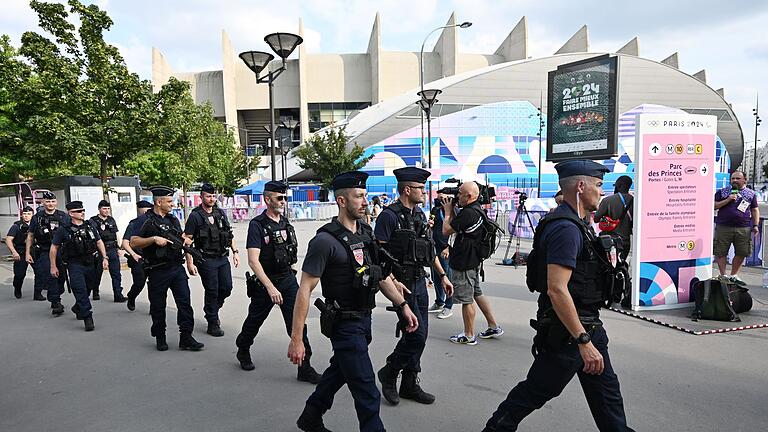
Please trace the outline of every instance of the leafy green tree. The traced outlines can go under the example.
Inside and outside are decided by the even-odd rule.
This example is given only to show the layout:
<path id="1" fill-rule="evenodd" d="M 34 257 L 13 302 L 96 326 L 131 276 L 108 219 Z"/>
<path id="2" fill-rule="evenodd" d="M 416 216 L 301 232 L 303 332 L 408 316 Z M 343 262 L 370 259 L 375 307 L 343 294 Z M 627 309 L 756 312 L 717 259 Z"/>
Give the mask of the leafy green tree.
<path id="1" fill-rule="evenodd" d="M 356 143 L 349 149 L 349 137 L 345 132 L 345 127 L 331 127 L 323 134 L 316 134 L 306 140 L 305 144 L 294 151 L 294 155 L 299 159 L 299 166 L 304 169 L 310 169 L 321 181 L 324 187 L 329 188 L 332 180 L 337 174 L 347 171 L 357 170 L 365 166 L 373 156 L 363 157 L 364 149 Z"/>

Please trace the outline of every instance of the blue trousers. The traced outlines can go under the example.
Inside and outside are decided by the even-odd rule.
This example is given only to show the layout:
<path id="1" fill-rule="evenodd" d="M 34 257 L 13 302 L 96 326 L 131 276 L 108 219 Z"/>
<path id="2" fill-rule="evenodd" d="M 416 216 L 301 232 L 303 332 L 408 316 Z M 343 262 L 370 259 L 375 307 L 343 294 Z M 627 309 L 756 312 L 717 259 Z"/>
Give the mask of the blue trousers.
<path id="1" fill-rule="evenodd" d="M 78 309 L 77 318 L 82 319 L 92 316 L 92 306 L 88 294 L 87 288 L 92 283 L 96 276 L 96 266 L 92 263 L 85 265 L 74 262 L 70 262 L 67 267 L 69 279 L 70 287 L 75 298 L 75 303 Z"/>
<path id="2" fill-rule="evenodd" d="M 560 349 L 549 350 L 536 356 L 525 380 L 515 386 L 493 414 L 486 424 L 485 432 L 516 431 L 519 423 L 528 415 L 554 397 L 558 396 L 576 374 L 578 377 L 597 427 L 601 431 L 632 431 L 627 425 L 618 379 L 612 367 L 608 351 L 608 337 L 603 327 L 598 327 L 593 331 L 592 342 L 604 358 L 604 372 L 599 375 L 591 375 L 583 372 L 584 364 L 576 344 L 570 344 Z"/>
<path id="3" fill-rule="evenodd" d="M 451 309 L 453 305 L 453 297 L 447 297 L 444 289 L 442 280 L 434 269 L 435 268 L 431 268 L 431 275 L 436 295 L 435 303 L 442 305 L 446 308 Z M 441 265 L 449 280 L 451 279 L 451 270 L 448 261 L 448 259 L 444 258 L 438 254 L 438 258 Z"/>
<path id="4" fill-rule="evenodd" d="M 205 317 L 208 322 L 219 322 L 218 311 L 223 305 L 225 299 L 230 296 L 233 287 L 231 269 L 228 257 L 224 256 L 223 257 L 207 258 L 205 262 L 195 263 L 197 267 L 202 284 L 204 288 L 204 311 Z"/>
<path id="5" fill-rule="evenodd" d="M 57 266 L 60 272 L 58 279 L 53 277 L 50 273 L 50 259 L 48 250 L 42 250 L 34 257 L 34 263 L 33 267 L 35 276 L 34 283 L 34 293 L 40 293 L 44 290 L 47 290 L 47 300 L 53 304 L 61 302 L 61 296 L 64 292 L 64 288 L 66 280 L 66 271 L 63 267 L 60 256 L 57 256 Z"/>
<path id="6" fill-rule="evenodd" d="M 127 295 L 128 298 L 135 300 L 142 291 L 143 290 L 147 280 L 147 277 L 144 271 L 143 266 L 141 261 L 137 263 L 132 260 L 129 260 L 129 266 L 131 271 L 132 279 L 132 284 L 130 289 Z"/>
<path id="7" fill-rule="evenodd" d="M 413 332 L 403 332 L 393 352 L 387 357 L 386 362 L 391 366 L 399 370 L 403 370 L 412 371 L 417 373 L 421 371 L 420 360 L 423 353 L 428 335 L 428 312 L 429 300 L 426 288 L 426 280 L 423 278 L 410 286 L 411 293 L 404 296 L 414 314 L 416 315 L 419 324 L 417 330 Z"/>
<path id="8" fill-rule="evenodd" d="M 28 264 L 25 260 L 23 255 L 19 261 L 14 261 L 13 266 L 14 277 L 13 280 L 13 287 L 20 289 L 26 276 L 26 273 L 28 268 Z"/>
<path id="9" fill-rule="evenodd" d="M 121 284 L 122 282 L 119 256 L 117 248 L 107 248 L 108 268 L 111 279 L 113 292 L 116 298 L 122 296 L 122 288 Z M 96 269 L 96 276 L 93 281 L 93 282 L 89 287 L 88 291 L 96 291 L 98 294 L 103 272 L 102 266 L 98 266 Z"/>
<path id="10" fill-rule="evenodd" d="M 371 341 L 371 319 L 369 315 L 363 319 L 340 321 L 334 327 L 331 339 L 333 354 L 330 360 L 330 365 L 324 372 L 320 382 L 306 402 L 323 411 L 331 409 L 335 395 L 343 385 L 347 385 L 352 395 L 359 423 L 360 432 L 376 432 L 385 430 L 379 415 L 380 407 L 380 394 L 375 382 L 375 376 L 368 352 L 368 346 Z"/>
<path id="11" fill-rule="evenodd" d="M 174 263 L 151 269 L 147 272 L 148 280 L 148 295 L 150 303 L 150 313 L 152 318 L 151 335 L 155 337 L 165 335 L 166 325 L 166 318 L 165 313 L 168 289 L 172 291 L 177 308 L 177 323 L 181 333 L 191 334 L 194 327 L 194 316 L 190 301 L 190 292 L 188 284 L 188 277 L 184 268 L 180 263 Z"/>

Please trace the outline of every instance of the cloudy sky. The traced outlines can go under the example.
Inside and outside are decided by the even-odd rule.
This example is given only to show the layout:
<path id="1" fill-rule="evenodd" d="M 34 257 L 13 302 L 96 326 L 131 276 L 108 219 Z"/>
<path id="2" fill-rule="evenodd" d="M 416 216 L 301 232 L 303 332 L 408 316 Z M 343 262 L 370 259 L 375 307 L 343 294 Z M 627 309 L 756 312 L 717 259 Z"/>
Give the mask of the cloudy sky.
<path id="1" fill-rule="evenodd" d="M 757 93 L 763 95 L 762 118 L 768 119 L 768 0 L 723 0 L 673 1 L 648 0 L 632 3 L 615 1 L 511 0 L 411 0 L 407 1 L 337 0 L 283 0 L 279 1 L 241 0 L 103 0 L 94 2 L 107 10 L 116 24 L 105 37 L 121 49 L 130 69 L 147 79 L 151 79 L 151 47 L 160 48 L 175 71 L 195 71 L 221 69 L 220 30 L 227 30 L 236 51 L 255 49 L 267 50 L 262 36 L 275 31 L 297 31 L 299 17 L 304 19 L 306 47 L 312 53 L 365 52 L 376 11 L 381 13 L 383 49 L 416 52 L 427 32 L 444 23 L 455 10 L 458 21 L 471 21 L 475 25 L 459 32 L 460 51 L 492 54 L 523 15 L 528 17 L 531 56 L 538 57 L 552 54 L 584 24 L 589 26 L 590 52 L 613 52 L 635 36 L 639 37 L 641 57 L 659 60 L 679 51 L 680 69 L 691 74 L 706 68 L 708 84 L 715 89 L 725 88 L 727 100 L 732 103 L 742 126 L 747 147 L 751 147 L 754 139 L 754 118 L 752 114 Z M 0 33 L 9 34 L 16 45 L 22 32 L 37 29 L 37 19 L 30 9 L 27 0 L 1 0 Z M 767 121 L 760 129 L 761 144 L 768 140 Z"/>

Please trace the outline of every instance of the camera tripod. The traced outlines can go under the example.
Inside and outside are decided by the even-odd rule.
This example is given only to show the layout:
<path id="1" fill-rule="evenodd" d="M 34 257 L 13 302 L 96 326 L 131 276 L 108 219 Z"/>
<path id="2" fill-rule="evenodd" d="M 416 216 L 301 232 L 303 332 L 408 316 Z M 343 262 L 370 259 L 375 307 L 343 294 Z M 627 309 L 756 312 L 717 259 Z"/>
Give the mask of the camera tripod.
<path id="1" fill-rule="evenodd" d="M 517 228 L 520 227 L 521 222 L 524 223 L 527 219 L 528 225 L 532 233 L 534 230 L 532 221 L 530 215 L 525 206 L 525 198 L 521 197 L 517 206 L 515 219 L 513 223 L 505 253 L 502 263 L 504 265 L 512 265 L 516 268 L 523 262 L 520 252 L 520 237 L 517 233 Z M 507 258 L 509 253 L 513 238 L 516 238 L 515 248 L 515 252 L 512 259 Z"/>

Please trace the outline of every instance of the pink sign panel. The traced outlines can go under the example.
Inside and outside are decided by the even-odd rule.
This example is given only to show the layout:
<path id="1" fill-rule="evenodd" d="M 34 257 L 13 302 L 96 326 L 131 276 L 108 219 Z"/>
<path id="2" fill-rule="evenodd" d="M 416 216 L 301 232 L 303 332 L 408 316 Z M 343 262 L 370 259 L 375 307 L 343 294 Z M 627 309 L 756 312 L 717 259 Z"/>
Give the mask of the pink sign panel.
<path id="1" fill-rule="evenodd" d="M 689 302 L 691 285 L 697 281 L 711 277 L 714 179 L 716 118 L 712 116 L 686 115 L 659 115 L 645 114 L 638 117 L 636 188 L 633 265 L 634 271 L 633 308 L 668 307 Z"/>

